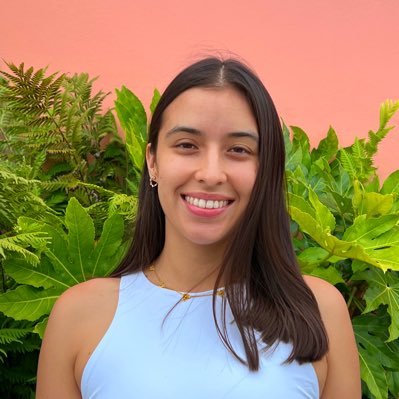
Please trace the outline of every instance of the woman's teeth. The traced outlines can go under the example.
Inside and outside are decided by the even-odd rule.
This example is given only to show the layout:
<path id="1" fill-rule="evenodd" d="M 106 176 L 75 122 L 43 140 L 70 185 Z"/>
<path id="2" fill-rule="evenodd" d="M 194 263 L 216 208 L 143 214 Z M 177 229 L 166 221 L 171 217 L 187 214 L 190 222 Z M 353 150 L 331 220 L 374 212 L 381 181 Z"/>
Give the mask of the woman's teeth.
<path id="1" fill-rule="evenodd" d="M 207 209 L 216 209 L 221 208 L 227 206 L 229 201 L 208 200 L 200 199 L 188 196 L 185 196 L 184 199 L 190 204 L 200 208 Z"/>

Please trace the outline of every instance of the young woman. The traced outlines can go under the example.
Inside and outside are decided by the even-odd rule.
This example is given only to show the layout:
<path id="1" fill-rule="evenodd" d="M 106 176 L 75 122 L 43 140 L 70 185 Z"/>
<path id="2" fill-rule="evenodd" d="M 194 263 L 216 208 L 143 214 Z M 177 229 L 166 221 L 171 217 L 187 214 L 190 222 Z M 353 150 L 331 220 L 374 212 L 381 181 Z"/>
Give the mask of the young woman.
<path id="1" fill-rule="evenodd" d="M 37 399 L 110 398 L 228 398 L 351 399 L 360 398 L 360 382 L 357 350 L 345 302 L 335 287 L 319 279 L 301 276 L 291 242 L 284 190 L 284 146 L 279 118 L 269 94 L 254 73 L 238 61 L 208 58 L 189 66 L 174 79 L 161 97 L 151 122 L 133 243 L 125 260 L 111 278 L 97 279 L 75 286 L 61 296 L 51 314 L 42 347 L 38 371 Z"/>

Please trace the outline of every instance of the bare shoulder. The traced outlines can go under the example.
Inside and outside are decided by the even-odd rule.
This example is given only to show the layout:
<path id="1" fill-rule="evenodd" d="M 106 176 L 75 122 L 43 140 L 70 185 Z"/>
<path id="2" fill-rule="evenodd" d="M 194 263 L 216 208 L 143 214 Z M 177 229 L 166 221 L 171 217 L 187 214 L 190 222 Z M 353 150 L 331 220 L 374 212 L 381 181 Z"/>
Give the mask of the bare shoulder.
<path id="1" fill-rule="evenodd" d="M 67 398 L 81 398 L 79 389 L 80 381 L 76 377 L 76 363 L 81 353 L 85 349 L 84 345 L 95 344 L 104 332 L 111 321 L 117 305 L 120 279 L 108 278 L 90 280 L 72 287 L 65 291 L 56 302 L 49 317 L 40 353 L 37 383 L 37 398 L 56 397 L 60 399 Z M 63 386 L 62 392 L 58 389 Z"/>
<path id="2" fill-rule="evenodd" d="M 360 374 L 358 353 L 351 321 L 345 300 L 339 290 L 329 283 L 319 278 L 308 276 L 304 276 L 305 281 L 313 293 L 317 301 L 322 319 L 328 336 L 329 344 L 329 350 L 326 358 L 327 362 L 327 376 L 321 396 L 322 399 L 338 398 L 345 399 L 353 399 L 360 398 L 361 394 Z"/>
<path id="3" fill-rule="evenodd" d="M 338 289 L 331 284 L 324 280 L 320 278 L 306 275 L 304 278 L 305 281 L 313 293 L 318 303 L 320 311 L 323 317 L 329 317 L 331 312 L 337 314 L 340 312 L 347 314 L 347 310 L 346 303 L 342 295 Z"/>
<path id="4" fill-rule="evenodd" d="M 100 305 L 105 305 L 117 300 L 119 289 L 119 279 L 115 278 L 97 278 L 75 285 L 64 292 L 59 298 L 55 304 L 51 314 L 50 318 L 56 318 L 60 313 L 64 318 L 65 316 L 72 321 L 75 319 L 81 321 L 81 316 L 90 316 L 105 309 Z"/>

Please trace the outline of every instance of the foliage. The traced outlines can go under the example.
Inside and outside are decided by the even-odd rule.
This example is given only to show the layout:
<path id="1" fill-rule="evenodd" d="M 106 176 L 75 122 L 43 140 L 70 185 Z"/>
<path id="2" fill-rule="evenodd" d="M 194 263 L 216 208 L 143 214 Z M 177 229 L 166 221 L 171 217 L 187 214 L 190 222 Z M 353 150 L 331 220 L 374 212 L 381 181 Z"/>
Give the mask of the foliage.
<path id="1" fill-rule="evenodd" d="M 117 131 L 114 117 L 111 111 L 102 112 L 102 103 L 106 95 L 102 92 L 92 95 L 93 81 L 85 74 L 70 76 L 58 73 L 49 75 L 45 69 L 36 70 L 8 64 L 9 71 L 0 71 L 0 271 L 1 275 L 0 314 L 0 398 L 33 397 L 38 353 L 48 314 L 56 298 L 69 286 L 96 276 L 105 276 L 118 264 L 128 241 L 126 232 L 134 218 L 137 200 L 127 182 L 130 177 L 135 187 L 137 175 L 130 176 L 131 166 L 127 151 Z"/>
<path id="2" fill-rule="evenodd" d="M 144 153 L 147 136 L 147 116 L 139 99 L 125 87 L 116 91 L 115 109 L 126 138 L 126 146 L 119 137 L 112 111 L 101 112 L 104 93 L 92 94 L 93 81 L 85 74 L 70 76 L 62 74 L 48 75 L 46 69 L 35 70 L 10 64 L 8 72 L 0 72 L 0 260 L 1 283 L 0 310 L 0 397 L 33 397 L 38 351 L 51 307 L 60 294 L 73 285 L 97 276 L 107 276 L 118 263 L 128 245 L 130 222 L 135 218 L 137 185 L 144 162 Z M 288 206 L 291 217 L 294 246 L 303 272 L 323 278 L 337 286 L 345 298 L 351 315 L 359 351 L 364 397 L 382 399 L 399 396 L 399 170 L 392 173 L 381 186 L 373 162 L 379 144 L 392 128 L 388 123 L 399 107 L 399 102 L 386 101 L 380 108 L 380 122 L 377 131 L 369 131 L 367 139 L 356 139 L 351 146 L 340 148 L 336 132 L 331 128 L 316 148 L 311 149 L 307 134 L 300 128 L 283 126 L 286 151 Z M 152 112 L 160 96 L 156 90 L 150 108 Z"/>
<path id="3" fill-rule="evenodd" d="M 393 127 L 387 124 L 399 107 L 399 102 L 386 101 L 381 107 L 379 128 L 376 132 L 370 131 L 367 139 L 356 139 L 351 146 L 340 149 L 335 131 L 331 128 L 317 148 L 311 150 L 306 133 L 298 127 L 284 128 L 287 156 L 286 162 L 289 205 L 295 246 L 300 264 L 304 272 L 325 279 L 338 287 L 346 299 L 352 318 L 359 351 L 364 392 L 369 397 L 380 399 L 398 396 L 399 352 L 399 170 L 392 173 L 381 186 L 372 160 L 381 141 Z"/>
<path id="4" fill-rule="evenodd" d="M 46 68 L 35 71 L 31 68 L 25 69 L 24 63 L 18 66 L 7 64 L 10 71 L 0 71 L 4 79 L 0 80 L 0 149 L 3 161 L 7 160 L 11 168 L 16 167 L 24 171 L 22 175 L 25 179 L 31 180 L 36 179 L 49 184 L 41 184 L 42 196 L 47 204 L 56 210 L 64 210 L 70 196 L 78 197 L 83 204 L 88 206 L 98 201 L 99 192 L 80 185 L 76 187 L 77 181 L 98 185 L 109 190 L 126 194 L 130 193 L 125 180 L 129 176 L 130 164 L 124 145 L 117 132 L 115 120 L 111 110 L 102 113 L 102 104 L 107 94 L 100 92 L 92 95 L 94 80 L 83 74 L 70 76 L 58 73 L 48 74 Z"/>
<path id="5" fill-rule="evenodd" d="M 126 148 L 128 152 L 133 168 L 136 177 L 135 181 L 138 182 L 145 160 L 145 149 L 147 141 L 147 118 L 146 113 L 142 104 L 135 94 L 124 86 L 120 90 L 116 90 L 117 98 L 115 102 L 115 108 L 122 128 L 125 134 Z M 151 103 L 151 113 L 155 109 L 160 97 L 160 93 L 155 89 Z M 130 186 L 133 188 L 133 192 L 137 192 L 137 186 L 134 182 L 130 182 Z"/>

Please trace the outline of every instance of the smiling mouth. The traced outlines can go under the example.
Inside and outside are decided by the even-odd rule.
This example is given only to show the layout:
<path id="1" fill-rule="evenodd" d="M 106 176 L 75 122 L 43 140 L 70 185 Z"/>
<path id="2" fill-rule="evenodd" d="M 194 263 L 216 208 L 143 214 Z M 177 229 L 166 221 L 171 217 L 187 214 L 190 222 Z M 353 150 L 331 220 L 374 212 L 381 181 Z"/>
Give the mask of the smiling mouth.
<path id="1" fill-rule="evenodd" d="M 208 200 L 182 195 L 183 199 L 190 204 L 199 208 L 204 209 L 219 209 L 225 207 L 234 201 L 228 200 Z"/>

